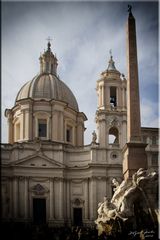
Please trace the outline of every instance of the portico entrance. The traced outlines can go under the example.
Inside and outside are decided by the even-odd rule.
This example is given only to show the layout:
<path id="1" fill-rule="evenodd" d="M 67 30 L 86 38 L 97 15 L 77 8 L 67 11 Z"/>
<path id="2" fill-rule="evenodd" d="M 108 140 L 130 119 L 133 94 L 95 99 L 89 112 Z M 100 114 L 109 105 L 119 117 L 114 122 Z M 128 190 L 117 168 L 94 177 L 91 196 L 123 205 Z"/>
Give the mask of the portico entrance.
<path id="1" fill-rule="evenodd" d="M 75 226 L 82 226 L 82 208 L 74 208 L 73 211 L 73 221 Z"/>
<path id="2" fill-rule="evenodd" d="M 45 224 L 46 222 L 46 199 L 42 198 L 33 198 L 33 223 L 36 224 Z"/>

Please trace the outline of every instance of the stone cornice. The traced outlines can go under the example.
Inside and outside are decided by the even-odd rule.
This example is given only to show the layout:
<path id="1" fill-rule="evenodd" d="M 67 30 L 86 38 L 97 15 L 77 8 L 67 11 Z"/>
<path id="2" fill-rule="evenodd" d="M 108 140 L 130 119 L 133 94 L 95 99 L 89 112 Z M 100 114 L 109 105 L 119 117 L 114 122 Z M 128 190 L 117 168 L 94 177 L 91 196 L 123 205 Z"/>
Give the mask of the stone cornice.
<path id="1" fill-rule="evenodd" d="M 93 168 L 106 168 L 108 169 L 113 168 L 122 168 L 122 164 L 115 163 L 115 164 L 101 163 L 90 163 L 89 166 Z"/>
<path id="2" fill-rule="evenodd" d="M 123 153 L 125 152 L 127 148 L 143 148 L 147 147 L 148 144 L 140 142 L 129 142 L 125 144 L 122 150 L 122 154 Z"/>

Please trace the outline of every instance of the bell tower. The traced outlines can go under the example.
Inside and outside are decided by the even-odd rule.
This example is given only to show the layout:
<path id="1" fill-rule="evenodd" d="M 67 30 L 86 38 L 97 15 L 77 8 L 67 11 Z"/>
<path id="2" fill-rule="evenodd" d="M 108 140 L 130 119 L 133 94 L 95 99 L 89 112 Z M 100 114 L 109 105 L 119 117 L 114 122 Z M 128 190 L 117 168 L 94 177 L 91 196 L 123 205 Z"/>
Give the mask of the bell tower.
<path id="1" fill-rule="evenodd" d="M 114 150 L 119 151 L 122 149 L 126 141 L 126 137 L 127 121 L 127 110 L 126 87 L 126 81 L 125 76 L 118 71 L 115 66 L 115 63 L 113 59 L 112 53 L 110 51 L 110 57 L 107 69 L 101 73 L 100 78 L 97 82 L 96 90 L 98 97 L 98 108 L 96 113 L 96 117 L 97 131 L 99 147 L 107 149 L 110 151 Z"/>

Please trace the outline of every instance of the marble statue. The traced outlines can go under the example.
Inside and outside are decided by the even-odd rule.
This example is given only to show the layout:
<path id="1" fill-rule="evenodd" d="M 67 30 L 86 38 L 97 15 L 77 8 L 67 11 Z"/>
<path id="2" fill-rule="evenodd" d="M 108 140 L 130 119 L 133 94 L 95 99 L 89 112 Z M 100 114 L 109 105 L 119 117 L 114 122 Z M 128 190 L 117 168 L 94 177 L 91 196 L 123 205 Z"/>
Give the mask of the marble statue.
<path id="1" fill-rule="evenodd" d="M 116 191 L 120 184 L 119 183 L 116 178 L 113 178 L 112 180 L 112 184 L 114 188 L 113 189 L 114 193 Z"/>
<path id="2" fill-rule="evenodd" d="M 96 143 L 97 137 L 97 135 L 95 131 L 93 131 L 92 136 L 92 143 Z"/>
<path id="3" fill-rule="evenodd" d="M 112 220 L 110 219 L 115 220 L 116 217 L 120 218 L 124 221 L 125 221 L 130 217 L 134 216 L 134 203 L 140 196 L 145 194 L 143 190 L 148 181 L 149 181 L 153 180 L 157 178 L 157 173 L 155 172 L 150 172 L 147 170 L 141 168 L 132 176 L 132 180 L 123 180 L 121 184 L 120 185 L 116 179 L 112 179 L 112 183 L 115 187 L 115 191 L 113 196 L 111 200 L 110 199 L 106 197 L 104 198 L 104 202 L 99 203 L 97 213 L 98 211 L 98 217 L 95 223 L 98 224 L 102 222 L 103 223 L 107 223 L 105 222 Z"/>

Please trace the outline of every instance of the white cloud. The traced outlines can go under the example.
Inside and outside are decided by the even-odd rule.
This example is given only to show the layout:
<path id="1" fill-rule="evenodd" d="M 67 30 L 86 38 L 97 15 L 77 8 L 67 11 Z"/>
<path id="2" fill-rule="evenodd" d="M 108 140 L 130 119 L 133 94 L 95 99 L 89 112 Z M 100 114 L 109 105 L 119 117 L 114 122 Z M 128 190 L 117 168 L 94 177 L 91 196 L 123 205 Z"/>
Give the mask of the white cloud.
<path id="1" fill-rule="evenodd" d="M 141 123 L 143 127 L 157 127 L 158 129 L 159 125 L 159 120 L 157 114 L 158 108 L 157 103 L 154 103 L 146 99 L 141 103 Z"/>

